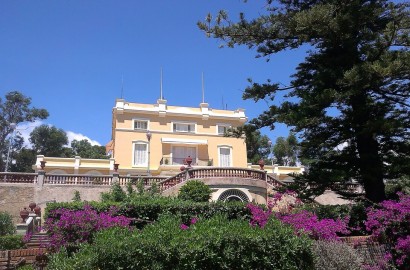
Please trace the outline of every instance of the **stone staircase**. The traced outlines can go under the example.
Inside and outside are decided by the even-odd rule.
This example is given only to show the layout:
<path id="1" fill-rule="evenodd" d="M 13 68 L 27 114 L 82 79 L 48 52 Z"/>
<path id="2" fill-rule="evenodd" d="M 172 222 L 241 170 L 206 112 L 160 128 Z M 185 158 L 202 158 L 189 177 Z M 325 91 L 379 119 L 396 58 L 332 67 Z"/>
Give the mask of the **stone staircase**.
<path id="1" fill-rule="evenodd" d="M 50 242 L 48 234 L 45 232 L 40 232 L 32 235 L 31 239 L 26 243 L 26 247 L 30 249 L 37 248 L 43 248 L 47 246 Z"/>

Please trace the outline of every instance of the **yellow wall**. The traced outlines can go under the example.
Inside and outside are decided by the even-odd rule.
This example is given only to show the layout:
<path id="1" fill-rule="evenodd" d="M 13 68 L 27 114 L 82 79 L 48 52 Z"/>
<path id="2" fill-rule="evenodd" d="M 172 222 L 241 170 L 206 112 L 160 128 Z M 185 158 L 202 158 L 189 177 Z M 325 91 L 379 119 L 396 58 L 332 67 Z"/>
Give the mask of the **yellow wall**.
<path id="1" fill-rule="evenodd" d="M 150 143 L 150 170 L 153 171 L 157 170 L 163 157 L 170 157 L 172 150 L 172 146 L 177 144 L 162 143 L 161 138 L 173 138 L 193 140 L 207 140 L 207 145 L 183 145 L 197 147 L 197 158 L 201 160 L 206 160 L 213 159 L 213 166 L 219 166 L 219 161 L 218 146 L 227 146 L 231 147 L 232 167 L 247 167 L 246 145 L 244 138 L 236 138 L 226 137 L 217 134 L 217 124 L 223 124 L 235 127 L 243 125 L 243 120 L 233 117 L 235 111 L 226 111 L 218 110 L 218 113 L 226 113 L 227 117 L 210 117 L 206 120 L 202 119 L 202 115 L 198 114 L 200 108 L 192 108 L 192 113 L 191 115 L 188 108 L 181 108 L 181 113 L 183 110 L 188 111 L 187 115 L 181 114 L 176 116 L 175 111 L 178 111 L 178 107 L 172 107 L 174 113 L 167 113 L 164 117 L 160 117 L 158 113 L 143 111 L 153 109 L 145 104 L 138 104 L 139 111 L 123 111 L 119 114 L 116 109 L 113 110 L 115 126 L 114 135 L 114 154 L 115 162 L 120 164 L 120 169 L 131 172 L 137 170 L 146 171 L 148 167 L 137 167 L 133 166 L 133 142 L 139 141 L 148 142 L 146 136 L 146 130 L 134 130 L 134 119 L 149 120 L 148 127 L 152 135 Z M 196 133 L 177 133 L 173 132 L 173 122 L 186 122 L 196 124 Z M 129 109 L 133 106 L 130 102 Z"/>

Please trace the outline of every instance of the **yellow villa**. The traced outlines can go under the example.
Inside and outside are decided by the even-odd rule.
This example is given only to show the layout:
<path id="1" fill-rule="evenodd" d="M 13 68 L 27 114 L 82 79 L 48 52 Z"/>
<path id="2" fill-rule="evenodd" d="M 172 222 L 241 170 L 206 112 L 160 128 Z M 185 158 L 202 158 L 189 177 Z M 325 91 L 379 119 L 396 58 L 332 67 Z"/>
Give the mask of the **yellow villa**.
<path id="1" fill-rule="evenodd" d="M 128 102 L 122 99 L 117 99 L 112 114 L 112 142 L 110 142 L 110 149 L 116 162 L 120 165 L 119 171 L 129 174 L 139 174 L 146 173 L 154 175 L 165 174 L 171 171 L 175 171 L 185 164 L 188 156 L 192 159 L 192 166 L 247 167 L 247 162 L 245 138 L 224 137 L 224 133 L 228 128 L 242 126 L 247 120 L 243 109 L 231 110 L 221 110 L 211 109 L 207 103 L 201 103 L 198 108 L 188 107 L 168 106 L 166 100 L 159 99 L 156 104 L 144 104 Z"/>

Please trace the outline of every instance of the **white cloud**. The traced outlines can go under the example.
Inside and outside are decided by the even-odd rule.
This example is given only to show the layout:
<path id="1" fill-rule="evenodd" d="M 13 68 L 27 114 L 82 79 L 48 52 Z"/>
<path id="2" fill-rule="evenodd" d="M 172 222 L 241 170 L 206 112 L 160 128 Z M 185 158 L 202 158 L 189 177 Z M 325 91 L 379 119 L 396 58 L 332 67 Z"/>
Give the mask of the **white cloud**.
<path id="1" fill-rule="evenodd" d="M 71 142 L 74 140 L 80 141 L 86 139 L 84 140 L 88 140 L 91 144 L 92 145 L 96 145 L 100 146 L 101 145 L 98 141 L 90 139 L 90 138 L 80 133 L 76 133 L 72 131 L 66 131 L 67 136 L 69 141 L 69 145 L 71 145 Z"/>
<path id="2" fill-rule="evenodd" d="M 340 144 L 335 147 L 334 150 L 342 151 L 343 149 L 349 146 L 349 142 L 344 142 Z"/>
<path id="3" fill-rule="evenodd" d="M 41 120 L 38 120 L 34 122 L 27 122 L 20 124 L 16 127 L 16 134 L 19 133 L 24 139 L 24 143 L 23 145 L 30 148 L 31 147 L 31 143 L 29 141 L 30 134 L 33 130 L 34 128 L 44 124 Z"/>
<path id="4" fill-rule="evenodd" d="M 42 120 L 38 120 L 34 122 L 26 122 L 22 124 L 19 124 L 16 128 L 16 132 L 18 132 L 24 139 L 24 146 L 29 148 L 31 147 L 31 143 L 29 141 L 30 134 L 33 130 L 34 128 L 39 126 L 45 124 Z M 91 145 L 96 145 L 100 146 L 101 145 L 98 141 L 90 139 L 90 138 L 80 133 L 78 133 L 71 131 L 66 131 L 66 132 L 68 139 L 68 146 L 70 146 L 72 141 L 76 140 L 80 141 L 85 139 L 91 143 Z M 53 126 L 51 125 L 49 124 L 49 126 Z"/>

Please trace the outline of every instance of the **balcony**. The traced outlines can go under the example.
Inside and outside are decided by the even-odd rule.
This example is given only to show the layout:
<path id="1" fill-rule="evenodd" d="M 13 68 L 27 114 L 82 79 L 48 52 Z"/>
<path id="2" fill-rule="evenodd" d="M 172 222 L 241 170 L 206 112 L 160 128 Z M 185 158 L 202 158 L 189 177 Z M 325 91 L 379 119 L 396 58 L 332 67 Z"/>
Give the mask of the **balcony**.
<path id="1" fill-rule="evenodd" d="M 160 166 L 178 166 L 187 165 L 186 158 L 180 158 L 167 156 L 163 156 L 160 162 Z M 191 164 L 193 166 L 213 166 L 213 159 L 203 159 L 193 158 L 193 160 Z"/>

